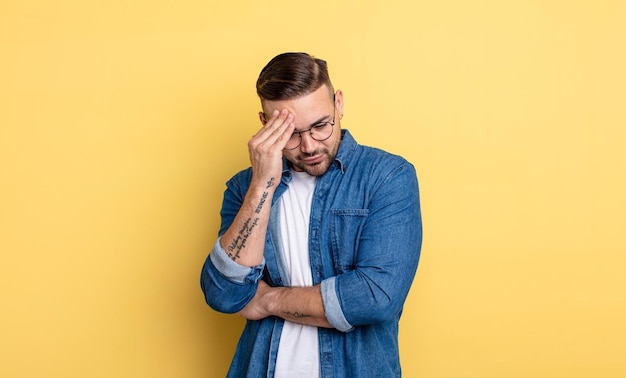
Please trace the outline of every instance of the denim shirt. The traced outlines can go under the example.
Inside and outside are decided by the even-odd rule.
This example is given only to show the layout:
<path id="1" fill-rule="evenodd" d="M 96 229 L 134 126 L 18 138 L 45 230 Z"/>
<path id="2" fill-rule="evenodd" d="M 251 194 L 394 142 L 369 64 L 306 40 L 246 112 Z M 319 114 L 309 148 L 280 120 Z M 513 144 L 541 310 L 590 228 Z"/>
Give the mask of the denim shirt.
<path id="1" fill-rule="evenodd" d="M 335 161 L 326 173 L 318 178 L 312 200 L 309 231 L 309 252 L 313 283 L 320 284 L 325 314 L 333 328 L 318 328 L 321 377 L 401 377 L 398 345 L 398 325 L 404 304 L 417 268 L 422 243 L 422 227 L 417 179 L 414 167 L 404 159 L 378 149 L 359 145 L 347 130 L 342 130 L 342 141 Z M 217 240 L 202 269 L 201 286 L 209 306 L 219 312 L 234 313 L 240 311 L 254 297 L 259 280 L 263 279 L 271 286 L 290 286 L 281 257 L 278 200 L 292 180 L 285 160 L 281 182 L 274 195 L 265 244 L 264 259 L 261 265 L 252 268 L 239 265 L 227 257 Z M 276 316 L 256 321 L 247 320 L 227 377 L 273 377 L 279 341 L 284 321 Z M 249 168 L 238 173 L 227 182 L 221 213 L 220 237 L 232 223 L 242 203 L 252 176 Z"/>

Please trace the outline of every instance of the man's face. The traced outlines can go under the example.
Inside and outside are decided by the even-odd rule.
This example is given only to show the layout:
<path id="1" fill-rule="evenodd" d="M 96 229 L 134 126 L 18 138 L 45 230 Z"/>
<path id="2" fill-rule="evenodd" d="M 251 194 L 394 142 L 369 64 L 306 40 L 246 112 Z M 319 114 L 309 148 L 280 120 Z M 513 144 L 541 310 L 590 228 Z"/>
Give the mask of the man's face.
<path id="1" fill-rule="evenodd" d="M 301 145 L 291 150 L 283 149 L 283 154 L 288 161 L 292 163 L 293 169 L 300 172 L 305 172 L 313 176 L 322 176 L 334 161 L 341 141 L 340 120 L 343 114 L 343 103 L 342 92 L 338 90 L 335 94 L 335 102 L 329 91 L 328 87 L 324 85 L 310 94 L 294 99 L 275 101 L 262 101 L 264 114 L 271 114 L 275 110 L 287 110 L 294 115 L 295 132 L 306 131 L 301 134 Z M 314 139 L 308 130 L 317 125 L 324 122 L 331 122 L 334 120 L 335 124 L 332 128 L 332 135 L 327 139 L 320 141 Z"/>

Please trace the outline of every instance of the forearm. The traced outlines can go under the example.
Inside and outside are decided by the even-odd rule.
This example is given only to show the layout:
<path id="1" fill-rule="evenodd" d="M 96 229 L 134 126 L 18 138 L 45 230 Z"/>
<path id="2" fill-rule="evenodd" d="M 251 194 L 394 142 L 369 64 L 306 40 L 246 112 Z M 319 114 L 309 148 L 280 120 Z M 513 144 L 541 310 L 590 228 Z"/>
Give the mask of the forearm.
<path id="1" fill-rule="evenodd" d="M 230 226 L 220 239 L 220 245 L 232 260 L 242 265 L 251 267 L 258 265 L 262 262 L 265 239 L 271 204 L 272 197 L 276 186 L 277 178 L 273 178 L 251 185 L 247 193 L 240 209 Z"/>
<path id="2" fill-rule="evenodd" d="M 272 198 L 280 179 L 283 167 L 282 152 L 294 128 L 293 115 L 287 110 L 274 110 L 269 120 L 263 119 L 263 127 L 250 139 L 248 143 L 252 172 L 252 179 L 241 206 L 231 225 L 222 236 L 220 243 L 222 247 L 233 261 L 245 266 L 255 266 L 260 264 L 263 259 L 264 244 L 270 212 Z"/>
<path id="3" fill-rule="evenodd" d="M 270 312 L 274 315 L 295 323 L 327 328 L 332 328 L 326 318 L 319 285 L 309 287 L 284 287 L 274 288 L 274 296 L 270 306 Z"/>
<path id="4" fill-rule="evenodd" d="M 328 328 L 332 328 L 325 316 L 325 312 L 320 289 L 320 285 L 309 287 L 270 287 L 264 281 L 260 281 L 255 296 L 239 314 L 246 319 L 255 320 L 259 320 L 271 316 L 279 317 L 292 322 L 302 324 Z"/>

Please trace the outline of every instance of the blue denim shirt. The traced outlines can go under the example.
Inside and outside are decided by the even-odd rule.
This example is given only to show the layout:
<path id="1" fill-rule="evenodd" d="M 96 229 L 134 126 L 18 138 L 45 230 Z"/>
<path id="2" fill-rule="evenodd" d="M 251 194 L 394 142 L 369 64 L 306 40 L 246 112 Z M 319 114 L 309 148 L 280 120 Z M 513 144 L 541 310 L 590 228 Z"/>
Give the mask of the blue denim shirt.
<path id="1" fill-rule="evenodd" d="M 312 202 L 309 235 L 309 250 L 313 284 L 320 284 L 325 314 L 333 329 L 318 328 L 321 377 L 386 377 L 401 377 L 398 347 L 398 325 L 404 303 L 416 271 L 421 250 L 422 228 L 417 178 L 413 166 L 404 159 L 375 148 L 358 145 L 347 130 L 342 130 L 342 141 L 335 161 L 324 175 L 318 178 Z M 291 177 L 285 161 L 282 181 L 274 194 L 262 265 L 252 268 L 239 265 L 227 257 L 217 240 L 202 269 L 201 286 L 208 304 L 218 312 L 237 313 L 253 298 L 259 280 L 263 279 L 271 286 L 289 286 L 278 239 L 280 235 L 277 200 L 290 184 Z M 257 321 L 247 321 L 236 351 L 227 377 L 273 377 L 280 336 L 284 321 L 276 316 Z M 240 172 L 228 181 L 221 212 L 220 237 L 231 224 L 242 203 L 253 174 L 249 168 Z"/>

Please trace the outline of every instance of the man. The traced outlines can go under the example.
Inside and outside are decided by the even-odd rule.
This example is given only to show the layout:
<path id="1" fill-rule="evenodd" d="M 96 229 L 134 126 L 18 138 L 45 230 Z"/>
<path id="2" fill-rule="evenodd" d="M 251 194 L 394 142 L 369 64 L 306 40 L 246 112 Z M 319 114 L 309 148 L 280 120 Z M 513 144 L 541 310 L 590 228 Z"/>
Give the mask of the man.
<path id="1" fill-rule="evenodd" d="M 402 158 L 377 149 L 358 145 L 349 132 L 340 128 L 344 111 L 343 92 L 334 90 L 328 75 L 326 62 L 304 53 L 286 53 L 274 57 L 261 72 L 256 85 L 262 108 L 259 114 L 262 127 L 248 142 L 251 167 L 238 173 L 228 181 L 223 201 L 219 236 L 202 270 L 201 285 L 208 304 L 216 311 L 241 314 L 247 321 L 229 371 L 228 377 L 401 377 L 398 347 L 398 325 L 404 303 L 417 268 L 421 248 L 422 230 L 417 180 L 413 166 Z"/>

